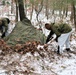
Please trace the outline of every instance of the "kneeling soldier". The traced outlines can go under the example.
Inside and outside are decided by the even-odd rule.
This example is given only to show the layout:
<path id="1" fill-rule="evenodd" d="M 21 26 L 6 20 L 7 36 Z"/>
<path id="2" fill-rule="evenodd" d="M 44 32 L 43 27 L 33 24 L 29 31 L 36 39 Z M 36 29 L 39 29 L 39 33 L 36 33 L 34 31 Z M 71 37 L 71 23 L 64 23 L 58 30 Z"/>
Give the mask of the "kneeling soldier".
<path id="1" fill-rule="evenodd" d="M 6 35 L 8 29 L 8 25 L 10 22 L 11 21 L 7 18 L 1 18 L 0 21 L 0 28 L 1 38 L 4 38 Z"/>

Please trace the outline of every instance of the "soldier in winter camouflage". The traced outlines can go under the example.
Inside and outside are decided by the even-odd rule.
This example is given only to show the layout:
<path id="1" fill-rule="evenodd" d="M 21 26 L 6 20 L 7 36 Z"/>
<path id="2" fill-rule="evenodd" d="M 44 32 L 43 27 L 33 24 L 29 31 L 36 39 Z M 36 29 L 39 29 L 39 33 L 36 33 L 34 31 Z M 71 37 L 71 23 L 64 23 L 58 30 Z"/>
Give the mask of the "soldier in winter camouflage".
<path id="1" fill-rule="evenodd" d="M 0 21 L 0 28 L 1 38 L 4 38 L 6 35 L 6 33 L 8 29 L 8 25 L 10 22 L 11 21 L 7 18 L 1 18 Z"/>
<path id="2" fill-rule="evenodd" d="M 65 43 L 66 47 L 66 50 L 69 51 L 70 51 L 70 36 L 72 32 L 72 30 L 71 26 L 65 23 L 55 24 L 54 23 L 50 24 L 46 23 L 45 26 L 46 29 L 51 30 L 46 40 L 46 43 L 50 41 L 50 37 L 51 38 L 53 34 L 56 34 L 56 38 L 55 39 L 58 43 L 58 48 L 57 52 L 58 54 L 62 53 L 63 49 L 62 51 L 62 47 L 63 47 Z"/>

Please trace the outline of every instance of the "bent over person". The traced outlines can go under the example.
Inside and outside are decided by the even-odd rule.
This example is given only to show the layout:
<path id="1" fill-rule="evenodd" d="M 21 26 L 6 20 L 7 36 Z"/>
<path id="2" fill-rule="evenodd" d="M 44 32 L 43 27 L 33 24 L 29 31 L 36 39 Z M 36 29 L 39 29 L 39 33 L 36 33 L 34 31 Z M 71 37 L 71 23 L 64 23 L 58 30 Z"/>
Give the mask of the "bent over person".
<path id="1" fill-rule="evenodd" d="M 55 39 L 58 43 L 58 48 L 57 53 L 60 54 L 63 52 L 63 47 L 65 43 L 66 47 L 66 50 L 69 51 L 70 51 L 70 38 L 72 31 L 72 30 L 71 26 L 65 23 L 57 24 L 57 25 L 53 23 L 49 24 L 50 23 L 46 23 L 45 26 L 46 29 L 50 30 L 50 32 L 46 40 L 46 44 L 47 43 L 49 42 L 51 37 L 52 37 L 53 34 L 56 34 L 56 38 Z"/>
<path id="2" fill-rule="evenodd" d="M 8 25 L 10 22 L 11 21 L 7 18 L 0 18 L 0 28 L 1 38 L 4 38 L 6 35 L 8 29 Z"/>

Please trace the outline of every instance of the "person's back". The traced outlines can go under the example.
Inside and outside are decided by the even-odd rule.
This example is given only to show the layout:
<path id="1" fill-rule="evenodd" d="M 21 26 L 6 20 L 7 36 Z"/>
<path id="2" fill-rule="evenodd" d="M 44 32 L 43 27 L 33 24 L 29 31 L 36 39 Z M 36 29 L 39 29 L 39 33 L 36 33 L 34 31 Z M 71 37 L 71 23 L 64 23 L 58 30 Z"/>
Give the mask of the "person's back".
<path id="1" fill-rule="evenodd" d="M 60 36 L 62 34 L 70 32 L 72 30 L 71 26 L 65 23 L 61 23 L 63 24 L 55 24 L 51 25 L 51 28 L 54 33 L 58 36 Z"/>
<path id="2" fill-rule="evenodd" d="M 8 25 L 10 22 L 11 21 L 7 18 L 0 18 L 0 31 L 2 35 L 1 38 L 5 37 L 5 33 L 6 33 L 8 29 Z"/>

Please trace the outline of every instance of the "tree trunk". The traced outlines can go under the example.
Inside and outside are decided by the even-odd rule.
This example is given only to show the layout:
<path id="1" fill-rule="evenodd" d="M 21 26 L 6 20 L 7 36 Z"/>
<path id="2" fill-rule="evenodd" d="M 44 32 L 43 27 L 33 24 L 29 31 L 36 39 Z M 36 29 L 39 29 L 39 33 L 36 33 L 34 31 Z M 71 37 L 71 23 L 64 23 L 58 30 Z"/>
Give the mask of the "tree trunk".
<path id="1" fill-rule="evenodd" d="M 19 11 L 20 21 L 22 21 L 25 17 L 24 6 L 23 0 L 18 0 L 19 7 Z"/>
<path id="2" fill-rule="evenodd" d="M 24 6 L 26 7 L 24 7 L 26 15 L 27 15 L 27 0 L 25 0 Z"/>
<path id="3" fill-rule="evenodd" d="M 48 20 L 48 14 L 49 10 L 48 9 L 48 0 L 46 0 L 46 4 L 45 8 L 46 6 L 45 10 L 46 8 L 46 13 L 45 14 Z"/>
<path id="4" fill-rule="evenodd" d="M 74 20 L 75 30 L 76 32 L 76 14 L 75 5 L 74 7 Z"/>
<path id="5" fill-rule="evenodd" d="M 31 11 L 30 16 L 30 20 L 32 20 L 33 11 L 34 7 L 34 0 L 29 2 L 31 3 Z"/>
<path id="6" fill-rule="evenodd" d="M 33 3 L 32 6 L 32 10 L 30 16 L 30 20 L 32 20 L 33 8 Z"/>
<path id="7" fill-rule="evenodd" d="M 17 0 L 15 0 L 16 4 L 16 23 L 18 20 L 18 4 Z"/>
<path id="8" fill-rule="evenodd" d="M 13 0 L 11 0 L 11 13 L 13 13 Z"/>
<path id="9" fill-rule="evenodd" d="M 67 15 L 68 9 L 68 8 L 67 6 L 65 14 L 67 18 L 68 13 Z"/>
<path id="10" fill-rule="evenodd" d="M 54 8 L 52 11 L 52 15 L 54 15 Z"/>
<path id="11" fill-rule="evenodd" d="M 36 16 L 38 23 L 39 21 L 38 17 L 41 11 L 42 11 L 43 5 L 43 0 L 41 0 L 41 1 L 40 5 L 35 5 L 35 10 L 37 15 Z"/>
<path id="12" fill-rule="evenodd" d="M 74 1 L 72 1 L 73 12 L 74 20 L 75 30 L 76 32 L 76 13 Z"/>
<path id="13" fill-rule="evenodd" d="M 71 3 L 71 13 L 70 20 L 73 24 L 74 14 L 73 16 L 74 12 L 73 9 L 73 5 Z"/>

